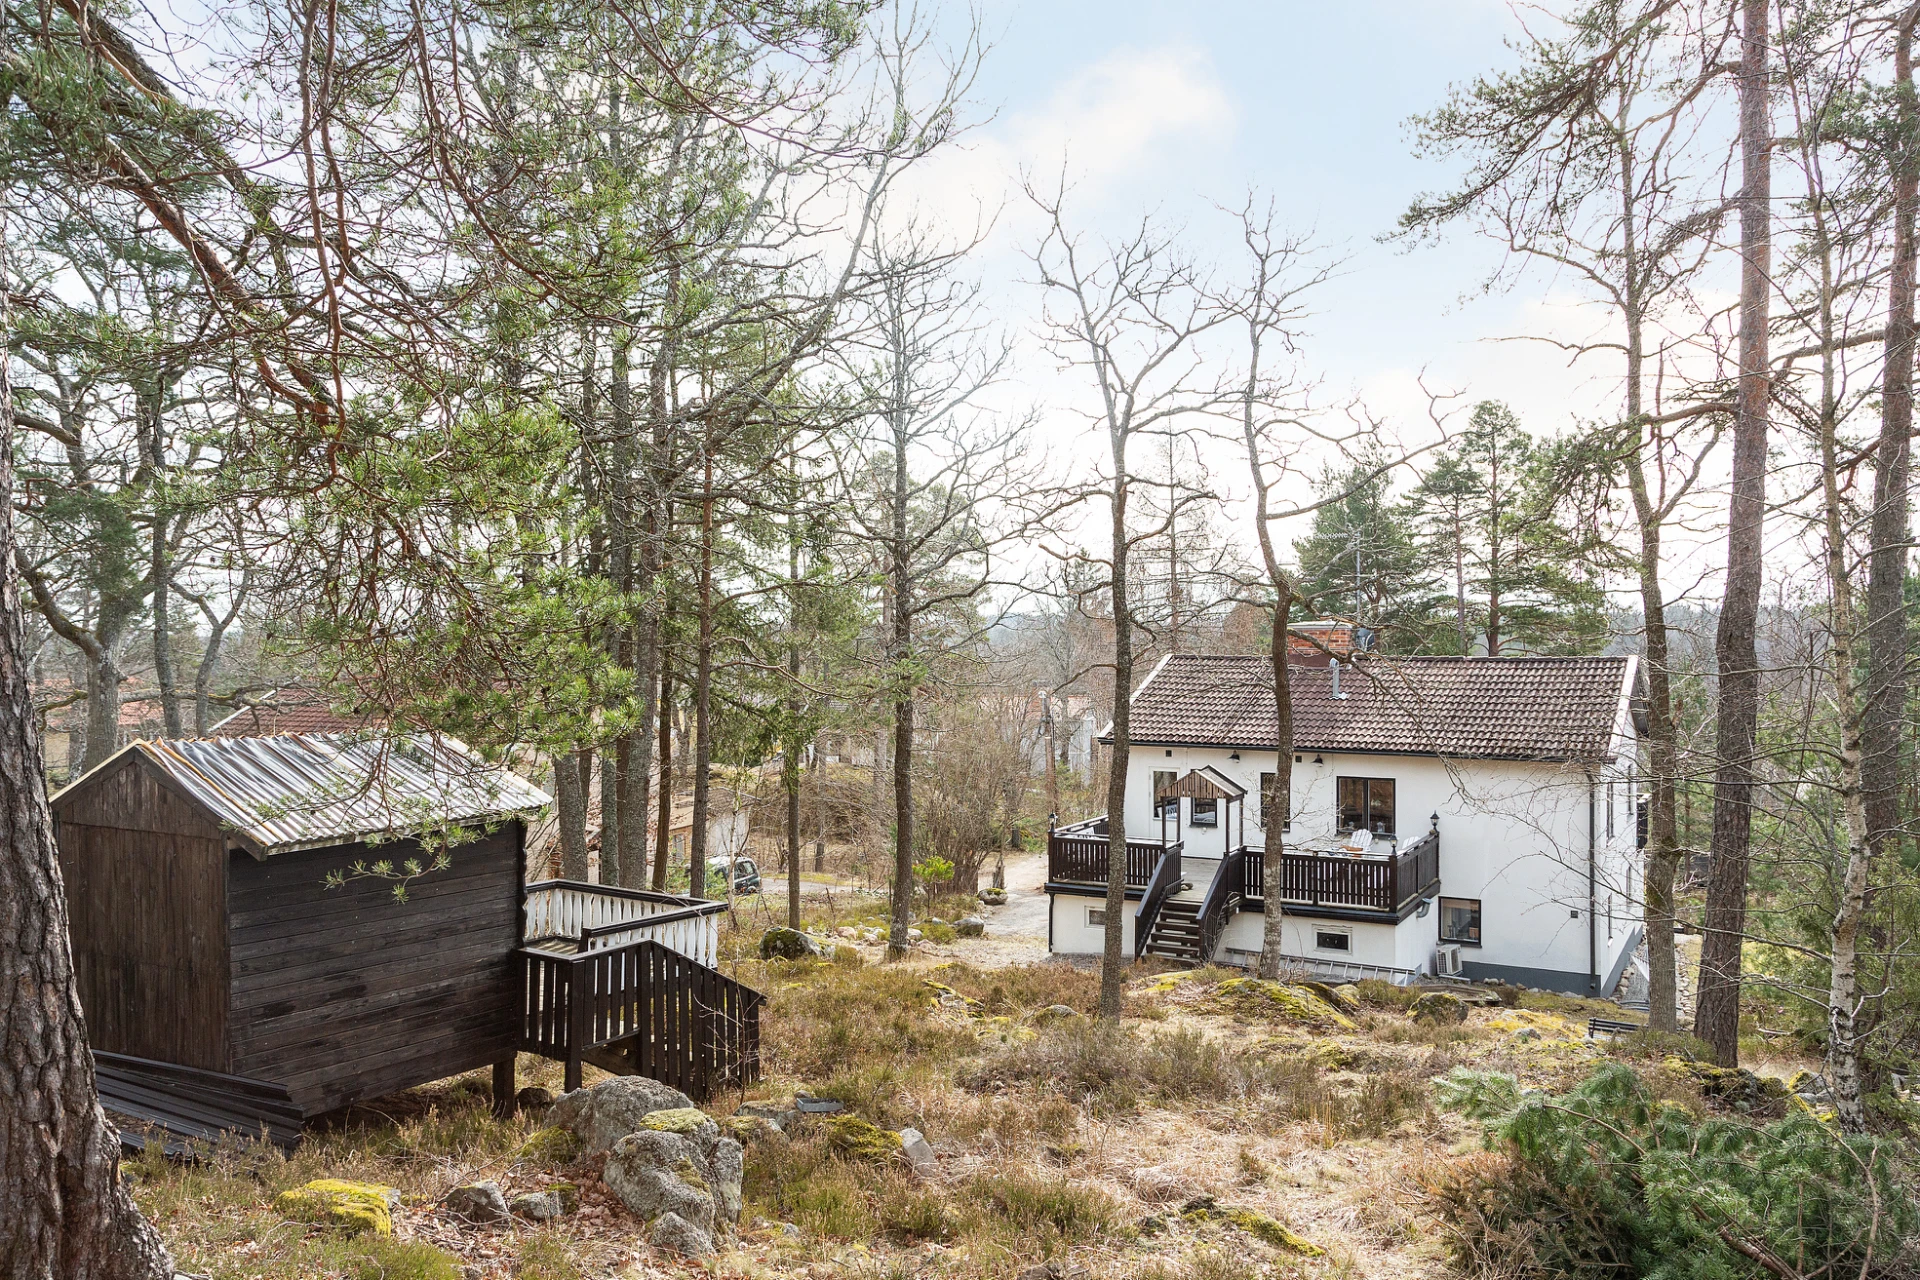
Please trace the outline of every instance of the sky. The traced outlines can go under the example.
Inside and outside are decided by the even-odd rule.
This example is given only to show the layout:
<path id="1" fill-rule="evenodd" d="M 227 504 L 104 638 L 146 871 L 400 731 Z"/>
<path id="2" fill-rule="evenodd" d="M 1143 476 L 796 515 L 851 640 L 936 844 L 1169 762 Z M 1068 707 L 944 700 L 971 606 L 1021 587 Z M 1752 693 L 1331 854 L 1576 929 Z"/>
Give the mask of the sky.
<path id="1" fill-rule="evenodd" d="M 978 263 L 1010 324 L 1031 329 L 1037 297 L 1022 255 L 1040 231 L 1017 193 L 1023 171 L 1047 180 L 1064 170 L 1073 186 L 1072 207 L 1088 226 L 1115 230 L 1148 214 L 1185 228 L 1184 241 L 1200 259 L 1229 260 L 1235 247 L 1215 204 L 1237 205 L 1251 189 L 1275 200 L 1284 225 L 1308 232 L 1346 263 L 1341 275 L 1318 292 L 1306 356 L 1333 396 L 1356 395 L 1406 432 L 1424 425 L 1427 403 L 1418 386 L 1510 401 L 1535 433 L 1552 435 L 1609 400 L 1612 370 L 1601 364 L 1570 370 L 1563 356 L 1538 344 L 1507 341 L 1517 335 L 1595 326 L 1560 282 L 1537 273 L 1490 295 L 1481 287 L 1503 260 L 1497 248 L 1463 227 L 1435 246 L 1380 243 L 1414 195 L 1446 186 L 1458 163 L 1415 158 L 1409 117 L 1443 102 L 1450 87 L 1515 61 L 1505 42 L 1521 30 L 1516 12 L 1498 0 L 1366 0 L 1172 3 L 1144 0 L 980 0 L 978 11 L 991 46 L 974 89 L 977 127 L 915 183 L 918 197 L 963 224 L 983 205 L 1000 213 Z M 1075 393 L 1028 346 L 1021 372 L 1024 392 L 1043 406 Z M 965 23 L 966 8 L 949 4 L 940 14 L 949 31 Z"/>

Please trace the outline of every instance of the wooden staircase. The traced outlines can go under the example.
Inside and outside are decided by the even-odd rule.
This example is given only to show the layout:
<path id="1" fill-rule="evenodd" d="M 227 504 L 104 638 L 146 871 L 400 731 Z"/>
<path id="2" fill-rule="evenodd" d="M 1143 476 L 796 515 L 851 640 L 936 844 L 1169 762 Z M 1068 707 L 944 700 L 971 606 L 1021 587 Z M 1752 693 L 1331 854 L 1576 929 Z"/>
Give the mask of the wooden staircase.
<path id="1" fill-rule="evenodd" d="M 1201 902 L 1169 898 L 1163 903 L 1153 922 L 1141 953 L 1194 965 L 1202 964 L 1202 926 L 1200 916 Z"/>

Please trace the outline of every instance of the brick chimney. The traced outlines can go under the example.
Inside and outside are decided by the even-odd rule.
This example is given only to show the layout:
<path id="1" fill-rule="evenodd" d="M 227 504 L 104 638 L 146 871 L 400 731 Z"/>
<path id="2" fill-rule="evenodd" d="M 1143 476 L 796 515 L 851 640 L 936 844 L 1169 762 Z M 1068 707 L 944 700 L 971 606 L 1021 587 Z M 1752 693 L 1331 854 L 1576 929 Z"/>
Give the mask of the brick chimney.
<path id="1" fill-rule="evenodd" d="M 1328 620 L 1311 620 L 1289 624 L 1288 657 L 1292 665 L 1307 667 L 1326 667 L 1332 657 L 1338 657 L 1344 661 L 1350 658 L 1357 649 L 1355 628 L 1351 623 Z"/>

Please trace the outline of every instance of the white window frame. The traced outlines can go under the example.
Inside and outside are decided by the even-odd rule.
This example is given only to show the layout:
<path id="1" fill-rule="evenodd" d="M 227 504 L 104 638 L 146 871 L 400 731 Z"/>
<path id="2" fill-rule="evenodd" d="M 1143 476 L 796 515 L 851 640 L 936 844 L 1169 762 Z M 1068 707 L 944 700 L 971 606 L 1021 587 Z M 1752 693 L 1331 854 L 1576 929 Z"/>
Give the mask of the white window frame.
<path id="1" fill-rule="evenodd" d="M 1353 932 L 1350 928 L 1324 927 L 1316 926 L 1313 950 L 1321 952 L 1335 953 L 1351 956 L 1353 952 Z M 1345 947 L 1332 947 L 1323 945 L 1321 939 L 1328 936 L 1343 937 L 1346 943 Z"/>

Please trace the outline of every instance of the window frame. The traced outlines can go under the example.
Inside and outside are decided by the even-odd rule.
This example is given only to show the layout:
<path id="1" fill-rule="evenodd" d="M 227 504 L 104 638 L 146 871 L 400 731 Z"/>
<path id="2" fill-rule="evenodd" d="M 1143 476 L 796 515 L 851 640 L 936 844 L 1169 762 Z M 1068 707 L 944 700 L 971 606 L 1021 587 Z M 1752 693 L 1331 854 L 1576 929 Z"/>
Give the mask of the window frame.
<path id="1" fill-rule="evenodd" d="M 1353 935 L 1351 930 L 1316 928 L 1314 950 L 1340 952 L 1351 956 Z M 1340 940 L 1337 945 L 1329 945 L 1326 940 L 1331 938 Z"/>
<path id="2" fill-rule="evenodd" d="M 1397 835 L 1397 778 L 1354 775 L 1336 775 L 1335 784 L 1336 818 L 1338 829 L 1342 831 L 1365 829 L 1377 835 Z M 1345 821 L 1349 810 L 1342 792 L 1348 783 L 1361 784 L 1362 810 L 1363 822 L 1351 825 Z M 1375 784 L 1384 785 L 1388 790 L 1386 829 L 1382 829 L 1375 815 Z"/>
<path id="3" fill-rule="evenodd" d="M 1263 832 L 1268 829 L 1268 818 L 1274 807 L 1274 792 L 1277 787 L 1279 774 L 1275 772 L 1261 771 L 1259 777 L 1260 807 L 1260 828 Z M 1280 829 L 1283 833 L 1291 831 L 1290 814 L 1282 813 L 1280 817 Z"/>
<path id="4" fill-rule="evenodd" d="M 1164 800 L 1159 797 L 1163 777 L 1170 784 L 1178 779 L 1178 770 L 1150 770 L 1150 815 L 1156 821 L 1168 818 L 1178 818 L 1178 797 Z M 1166 806 L 1171 806 L 1171 811 L 1167 811 Z"/>
<path id="5" fill-rule="evenodd" d="M 1196 798 L 1192 798 L 1187 821 L 1189 826 L 1212 828 L 1218 827 L 1220 823 L 1220 802 L 1215 799 Z M 1209 806 L 1206 810 L 1202 810 L 1201 805 Z"/>
<path id="6" fill-rule="evenodd" d="M 1480 947 L 1484 945 L 1484 923 L 1483 900 L 1444 896 L 1438 899 L 1436 906 L 1439 913 L 1437 928 L 1439 942 L 1465 946 Z M 1480 936 L 1472 937 L 1449 936 L 1447 929 L 1449 904 L 1471 904 L 1473 929 Z"/>
<path id="7" fill-rule="evenodd" d="M 1086 906 L 1086 927 L 1104 929 L 1106 909 L 1102 907 Z M 1096 921 L 1095 916 L 1101 917 Z"/>

